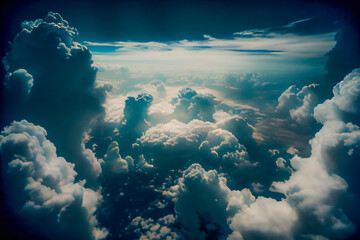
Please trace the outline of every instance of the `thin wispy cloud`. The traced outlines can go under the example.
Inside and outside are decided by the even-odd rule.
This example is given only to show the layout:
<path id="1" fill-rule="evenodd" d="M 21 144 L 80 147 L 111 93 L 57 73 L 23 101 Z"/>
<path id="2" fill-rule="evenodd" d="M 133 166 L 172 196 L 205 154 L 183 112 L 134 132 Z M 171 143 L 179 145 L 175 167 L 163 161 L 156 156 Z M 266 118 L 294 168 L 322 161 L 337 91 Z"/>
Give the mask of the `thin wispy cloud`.
<path id="1" fill-rule="evenodd" d="M 283 34 L 275 33 L 268 33 L 263 36 L 259 36 L 253 31 L 247 31 L 234 34 L 234 38 L 230 39 L 217 39 L 205 34 L 204 39 L 196 41 L 188 40 L 184 40 L 173 42 L 110 42 L 106 43 L 84 42 L 90 49 L 94 51 L 94 57 L 98 64 L 106 66 L 113 65 L 126 65 L 132 68 L 136 68 L 142 71 L 154 71 L 158 70 L 171 72 L 172 71 L 180 72 L 184 69 L 195 72 L 207 72 L 212 74 L 216 71 L 228 72 L 235 71 L 241 71 L 270 72 L 274 69 L 278 69 L 282 64 L 287 63 L 292 70 L 303 68 L 318 68 L 321 72 L 321 66 L 326 60 L 326 54 L 335 44 L 334 38 L 335 32 L 313 35 L 298 35 L 290 33 Z M 248 37 L 244 38 L 243 35 L 252 35 L 253 37 Z M 290 67 L 293 62 L 294 66 Z"/>

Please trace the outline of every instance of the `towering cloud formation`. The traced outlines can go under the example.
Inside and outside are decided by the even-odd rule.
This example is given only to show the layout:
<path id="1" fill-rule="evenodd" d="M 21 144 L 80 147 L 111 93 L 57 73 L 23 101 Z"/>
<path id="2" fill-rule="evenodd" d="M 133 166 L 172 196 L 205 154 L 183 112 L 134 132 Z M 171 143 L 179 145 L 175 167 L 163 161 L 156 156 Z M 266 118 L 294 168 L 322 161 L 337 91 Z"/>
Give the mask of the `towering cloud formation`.
<path id="1" fill-rule="evenodd" d="M 64 158 L 57 156 L 55 146 L 46 137 L 48 133 L 42 128 L 24 120 L 20 122 L 14 122 L 3 130 L 0 136 L 0 151 L 2 162 L 1 171 L 2 179 L 8 184 L 4 185 L 7 198 L 6 201 L 16 216 L 22 220 L 26 220 L 24 224 L 36 229 L 38 236 L 53 239 L 100 239 L 105 238 L 107 234 L 107 229 L 98 227 L 98 222 L 96 216 L 96 210 L 101 201 L 101 195 L 93 190 L 84 187 L 84 181 L 76 182 L 74 177 L 78 174 L 74 171 L 74 164 L 67 162 Z"/>
<path id="2" fill-rule="evenodd" d="M 213 115 L 215 112 L 215 106 L 214 108 L 215 103 L 214 96 L 210 95 L 205 95 L 199 94 L 194 90 L 190 88 L 185 88 L 179 91 L 178 98 L 173 115 L 173 117 L 183 122 L 188 122 L 194 119 L 199 119 L 203 121 L 207 121 L 214 122 Z"/>
<path id="3" fill-rule="evenodd" d="M 359 119 L 360 87 L 360 69 L 355 69 L 333 88 L 333 98 L 327 100 L 322 104 L 316 107 L 314 111 L 314 114 L 317 121 L 323 124 L 326 124 L 326 122 L 335 121 L 342 121 L 345 123 L 352 122 L 358 124 L 360 123 Z"/>
<path id="4" fill-rule="evenodd" d="M 193 164 L 183 173 L 183 177 L 179 179 L 178 184 L 174 189 L 176 189 L 176 194 L 174 198 L 176 215 L 177 220 L 182 224 L 181 232 L 189 239 L 226 239 L 230 240 L 259 238 L 264 239 L 292 239 L 294 231 L 295 225 L 298 219 L 297 214 L 285 200 L 279 201 L 269 198 L 259 197 L 256 199 L 247 188 L 240 191 L 231 191 L 227 185 L 227 180 L 215 170 L 206 171 L 198 164 Z"/>
<path id="5" fill-rule="evenodd" d="M 92 64 L 91 54 L 87 48 L 74 40 L 78 34 L 76 29 L 70 26 L 59 14 L 50 12 L 44 20 L 26 21 L 22 24 L 22 29 L 17 35 L 11 45 L 11 49 L 4 58 L 4 62 L 8 75 L 7 75 L 5 92 L 6 102 L 3 119 L 7 125 L 13 120 L 25 119 L 42 126 L 47 130 L 49 137 L 56 145 L 60 154 L 70 161 L 76 163 L 75 168 L 78 172 L 80 177 L 88 179 L 88 182 L 94 182 L 101 172 L 101 167 L 91 150 L 82 148 L 82 140 L 84 131 L 88 128 L 90 123 L 103 114 L 104 110 L 101 105 L 105 99 L 104 89 L 96 87 L 95 80 L 97 70 Z"/>
<path id="6" fill-rule="evenodd" d="M 333 91 L 334 95 L 331 99 L 326 101 L 315 108 L 314 113 L 316 120 L 324 125 L 311 141 L 311 156 L 307 158 L 303 158 L 296 156 L 291 159 L 291 165 L 295 170 L 286 182 L 273 182 L 273 190 L 284 193 L 289 204 L 293 206 L 297 211 L 302 220 L 301 222 L 303 229 L 310 230 L 312 234 L 328 237 L 343 237 L 353 233 L 354 227 L 341 208 L 341 198 L 346 192 L 348 188 L 348 183 L 354 190 L 354 180 L 359 180 L 359 177 L 350 176 L 351 182 L 347 183 L 339 174 L 343 174 L 347 177 L 352 174 L 350 169 L 359 164 L 355 161 L 358 154 L 358 149 L 357 147 L 360 142 L 360 130 L 358 125 L 359 113 L 357 107 L 359 103 L 360 84 L 359 69 L 356 69 L 335 86 Z"/>
<path id="7" fill-rule="evenodd" d="M 276 109 L 281 113 L 289 114 L 292 120 L 296 121 L 299 124 L 306 124 L 310 123 L 313 119 L 313 109 L 318 103 L 319 96 L 317 96 L 317 90 L 320 85 L 312 84 L 307 86 L 304 86 L 301 90 L 297 89 L 295 85 L 290 86 L 286 91 L 282 93 L 278 99 L 278 104 Z"/>
<path id="8" fill-rule="evenodd" d="M 130 97 L 125 101 L 124 116 L 122 123 L 122 133 L 127 136 L 123 136 L 128 139 L 126 139 L 130 144 L 134 142 L 137 137 L 141 136 L 142 133 L 150 127 L 148 121 L 149 116 L 148 115 L 149 108 L 151 104 L 153 99 L 152 95 L 144 94 L 140 94 L 137 98 L 133 97 Z"/>
<path id="9" fill-rule="evenodd" d="M 218 176 L 217 172 L 213 170 L 207 172 L 198 164 L 193 164 L 184 172 L 183 176 L 179 181 L 179 188 L 176 200 L 175 201 L 175 210 L 177 213 L 177 218 L 182 224 L 183 231 L 186 238 L 193 239 L 210 239 L 216 237 L 224 239 L 228 232 L 226 207 L 227 205 L 227 195 L 229 190 L 226 186 L 226 180 Z"/>

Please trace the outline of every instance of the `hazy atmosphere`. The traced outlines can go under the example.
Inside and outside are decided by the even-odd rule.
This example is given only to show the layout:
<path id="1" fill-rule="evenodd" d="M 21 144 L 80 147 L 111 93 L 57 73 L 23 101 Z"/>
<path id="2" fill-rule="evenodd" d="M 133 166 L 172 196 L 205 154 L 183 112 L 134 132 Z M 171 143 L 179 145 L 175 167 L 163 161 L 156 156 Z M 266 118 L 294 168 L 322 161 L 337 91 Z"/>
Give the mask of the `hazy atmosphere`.
<path id="1" fill-rule="evenodd" d="M 358 239 L 360 224 L 360 167 L 360 4 L 355 1 L 283 1 L 249 0 L 241 1 L 120 1 L 73 1 L 18 0 L 2 3 L 1 12 L 0 152 L 1 162 L 1 239 L 107 240 L 124 239 L 256 240 L 261 239 L 292 240 Z"/>

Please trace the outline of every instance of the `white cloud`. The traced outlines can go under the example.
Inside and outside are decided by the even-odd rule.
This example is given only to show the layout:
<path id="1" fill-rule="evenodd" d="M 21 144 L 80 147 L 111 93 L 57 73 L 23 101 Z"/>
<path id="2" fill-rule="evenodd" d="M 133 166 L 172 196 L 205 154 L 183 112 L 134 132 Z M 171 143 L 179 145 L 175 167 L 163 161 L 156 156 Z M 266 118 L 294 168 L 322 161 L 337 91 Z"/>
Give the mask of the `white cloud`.
<path id="1" fill-rule="evenodd" d="M 177 187 L 173 188 L 175 195 L 173 200 L 175 204 L 176 218 L 182 225 L 182 232 L 185 237 L 189 237 L 193 239 L 206 239 L 210 236 L 220 239 L 242 239 L 243 236 L 250 236 L 270 238 L 292 239 L 294 231 L 298 218 L 296 211 L 284 200 L 279 201 L 269 198 L 260 197 L 255 198 L 247 188 L 240 191 L 236 190 L 231 191 L 228 187 L 226 179 L 215 170 L 206 171 L 198 164 L 194 164 L 184 171 L 183 175 L 178 181 Z"/>
<path id="2" fill-rule="evenodd" d="M 336 174 L 339 168 L 348 169 L 353 166 L 346 166 L 347 162 L 355 160 L 349 152 L 360 143 L 360 130 L 358 126 L 352 123 L 346 121 L 353 120 L 358 120 L 351 114 L 347 119 L 346 114 L 356 112 L 354 106 L 358 106 L 358 100 L 360 84 L 359 83 L 359 70 L 355 70 L 333 88 L 334 97 L 315 107 L 315 118 L 324 125 L 310 142 L 311 146 L 311 155 L 305 159 L 296 155 L 289 161 L 294 170 L 289 179 L 283 182 L 273 182 L 272 189 L 285 194 L 287 202 L 296 209 L 299 215 L 303 218 L 301 223 L 306 230 L 308 220 L 313 218 L 313 225 L 317 223 L 317 230 L 320 231 L 311 234 L 321 233 L 324 237 L 339 236 L 344 237 L 354 232 L 354 226 L 343 212 L 338 203 L 341 197 L 345 195 L 348 188 L 348 184 L 343 178 Z"/>
<path id="3" fill-rule="evenodd" d="M 318 97 L 315 91 L 320 85 L 314 84 L 310 84 L 309 86 L 304 86 L 301 90 L 297 89 L 295 85 L 290 86 L 287 90 L 282 93 L 278 99 L 278 104 L 275 109 L 281 113 L 289 113 L 292 120 L 293 120 L 300 124 L 305 124 L 310 122 L 313 118 L 313 114 L 314 108 L 318 103 Z"/>
<path id="4" fill-rule="evenodd" d="M 154 159 L 154 166 L 167 169 L 181 169 L 188 162 L 194 163 L 196 162 L 210 166 L 216 169 L 220 167 L 227 172 L 232 172 L 242 167 L 256 166 L 252 163 L 244 146 L 241 145 L 236 137 L 230 131 L 219 128 L 216 124 L 195 119 L 186 124 L 176 120 L 172 120 L 165 124 L 159 124 L 147 130 L 144 135 L 137 140 L 137 148 Z"/>
<path id="5" fill-rule="evenodd" d="M 228 239 L 233 239 L 237 235 L 248 236 L 250 238 L 283 239 L 292 239 L 293 232 L 298 219 L 297 214 L 285 200 L 277 201 L 270 198 L 258 197 L 255 202 L 251 203 L 248 207 L 244 208 L 233 217 L 230 226 L 233 232 Z"/>
<path id="6" fill-rule="evenodd" d="M 177 239 L 181 239 L 180 235 L 175 230 L 172 226 L 175 222 L 175 218 L 171 213 L 155 221 L 151 218 L 146 219 L 140 216 L 135 217 L 130 224 L 131 227 L 134 228 L 134 232 L 141 236 L 139 239 L 143 240 L 160 239 L 173 240 Z"/>
<path id="7" fill-rule="evenodd" d="M 342 120 L 346 122 L 350 120 L 354 121 L 358 123 L 357 118 L 359 111 L 358 107 L 360 99 L 360 69 L 355 69 L 349 74 L 339 83 L 334 87 L 333 91 L 334 97 L 317 106 L 314 110 L 314 115 L 317 121 L 324 124 L 327 121 L 338 120 Z"/>
<path id="8" fill-rule="evenodd" d="M 57 156 L 55 146 L 46 137 L 47 133 L 43 128 L 23 120 L 20 122 L 14 122 L 3 130 L 0 136 L 0 149 L 2 160 L 2 175 L 7 183 L 5 191 L 8 195 L 7 201 L 12 207 L 14 212 L 20 215 L 24 220 L 29 218 L 33 221 L 27 223 L 39 230 L 48 237 L 59 239 L 67 238 L 70 239 L 98 239 L 105 238 L 107 234 L 107 229 L 99 227 L 95 212 L 101 201 L 101 194 L 90 189 L 84 187 L 84 181 L 80 182 L 75 182 L 75 177 L 77 174 L 74 170 L 74 164 L 67 162 L 64 158 Z M 77 219 L 75 222 L 73 218 Z"/>
<path id="9" fill-rule="evenodd" d="M 113 173 L 121 173 L 128 172 L 129 170 L 129 165 L 131 168 L 133 164 L 131 161 L 130 157 L 128 157 L 124 159 L 120 156 L 119 149 L 119 144 L 113 140 L 108 147 L 107 152 L 104 157 L 105 165 L 107 166 L 107 170 L 108 170 Z"/>
<path id="10" fill-rule="evenodd" d="M 48 138 L 56 144 L 59 152 L 69 161 L 75 163 L 75 168 L 81 178 L 86 179 L 88 185 L 95 185 L 101 170 L 100 164 L 91 151 L 82 146 L 84 132 L 89 128 L 91 123 L 105 112 L 101 104 L 105 101 L 105 86 L 99 88 L 95 82 L 97 68 L 93 64 L 92 56 L 87 47 L 75 41 L 78 34 L 76 29 L 72 27 L 57 13 L 49 12 L 44 20 L 39 19 L 33 22 L 23 22 L 22 28 L 13 41 L 10 49 L 3 60 L 8 76 L 4 95 L 7 96 L 4 116 L 4 122 L 8 124 L 15 119 L 26 119 L 45 128 L 48 133 Z"/>
<path id="11" fill-rule="evenodd" d="M 226 180 L 218 176 L 217 172 L 214 169 L 207 172 L 198 164 L 193 164 L 184 172 L 183 177 L 179 179 L 179 189 L 175 201 L 175 208 L 177 220 L 183 225 L 183 232 L 186 237 L 193 239 L 206 239 L 212 231 L 217 231 L 217 237 L 222 239 L 227 235 L 228 231 L 226 205 L 227 207 L 227 197 L 229 190 L 226 185 Z M 202 226 L 204 229 L 200 230 Z"/>
<path id="12" fill-rule="evenodd" d="M 185 40 L 174 42 L 163 43 L 151 42 L 135 42 L 85 43 L 88 47 L 95 46 L 109 46 L 120 47 L 113 53 L 95 53 L 94 58 L 97 62 L 107 64 L 127 64 L 129 67 L 134 68 L 147 72 L 174 72 L 178 73 L 189 72 L 201 74 L 207 73 L 208 75 L 221 73 L 236 72 L 256 72 L 260 71 L 273 72 L 273 69 L 282 69 L 280 65 L 286 63 L 289 70 L 298 72 L 301 68 L 310 68 L 320 70 L 320 66 L 310 65 L 298 61 L 295 63 L 294 58 L 315 59 L 320 62 L 324 62 L 324 55 L 332 48 L 335 43 L 334 38 L 335 33 L 330 33 L 314 35 L 278 34 L 273 33 L 270 38 L 268 36 L 251 38 L 235 37 L 231 39 L 217 39 L 206 35 L 204 40 L 195 41 Z M 283 72 L 288 72 L 284 68 Z"/>

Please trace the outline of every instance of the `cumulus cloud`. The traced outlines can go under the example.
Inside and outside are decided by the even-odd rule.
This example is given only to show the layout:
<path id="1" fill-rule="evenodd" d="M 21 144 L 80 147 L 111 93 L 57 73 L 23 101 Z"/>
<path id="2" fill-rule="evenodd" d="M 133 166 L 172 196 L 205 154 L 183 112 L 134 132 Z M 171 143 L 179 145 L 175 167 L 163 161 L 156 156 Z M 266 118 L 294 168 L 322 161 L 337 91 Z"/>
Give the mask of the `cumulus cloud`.
<path id="1" fill-rule="evenodd" d="M 149 108 L 153 100 L 152 95 L 144 93 L 145 94 L 139 94 L 136 98 L 131 96 L 127 97 L 125 101 L 125 105 L 123 111 L 123 117 L 116 122 L 108 122 L 103 119 L 95 124 L 93 126 L 89 133 L 90 139 L 89 143 L 96 144 L 100 158 L 108 151 L 112 144 L 117 144 L 116 148 L 118 148 L 122 155 L 128 156 L 133 153 L 132 146 L 136 141 L 151 125 L 149 121 Z"/>
<path id="2" fill-rule="evenodd" d="M 333 139 L 329 145 L 325 145 L 324 132 L 335 131 L 334 137 L 340 138 L 343 126 L 336 126 L 337 124 L 324 125 L 322 129 L 312 141 L 312 155 L 308 158 L 303 158 L 296 156 L 290 160 L 292 166 L 295 170 L 287 181 L 283 182 L 274 182 L 272 186 L 274 190 L 279 191 L 285 194 L 288 202 L 296 208 L 299 213 L 303 218 L 301 223 L 305 224 L 305 228 L 311 229 L 305 222 L 317 223 L 318 228 L 313 230 L 325 234 L 334 234 L 339 236 L 352 233 L 353 229 L 353 225 L 349 221 L 337 204 L 341 195 L 345 193 L 347 189 L 347 182 L 339 176 L 327 171 L 326 163 L 328 154 L 332 149 L 344 147 L 339 139 Z"/>
<path id="3" fill-rule="evenodd" d="M 190 239 L 207 239 L 211 238 L 224 239 L 229 231 L 227 223 L 227 212 L 226 212 L 228 188 L 226 186 L 226 180 L 218 176 L 217 172 L 214 169 L 207 172 L 198 164 L 193 164 L 184 172 L 183 176 L 179 181 L 179 189 L 175 201 L 175 210 L 177 214 L 177 219 L 182 225 L 184 236 Z"/>
<path id="4" fill-rule="evenodd" d="M 2 118 L 5 119 L 20 115 L 26 109 L 27 105 L 27 101 L 32 87 L 34 82 L 33 76 L 24 69 L 19 69 L 13 72 L 10 72 L 6 75 L 4 83 L 5 87 L 4 95 L 2 97 L 2 101 L 10 102 L 14 105 L 10 106 L 5 104 Z"/>
<path id="5" fill-rule="evenodd" d="M 173 114 L 173 118 L 183 122 L 188 122 L 194 119 L 198 119 L 203 121 L 207 121 L 214 122 L 213 114 L 215 113 L 215 106 L 216 102 L 214 96 L 209 94 L 205 95 L 203 94 L 199 94 L 194 90 L 190 88 L 184 88 L 179 91 L 178 98 Z"/>
<path id="6" fill-rule="evenodd" d="M 209 132 L 206 138 L 200 145 L 199 149 L 212 155 L 220 161 L 218 163 L 225 172 L 230 172 L 237 168 L 252 166 L 252 163 L 249 161 L 250 159 L 246 150 L 244 146 L 239 143 L 237 138 L 231 133 L 225 130 L 221 129 L 216 129 Z"/>
<path id="7" fill-rule="evenodd" d="M 182 239 L 181 235 L 175 231 L 174 225 L 175 219 L 173 215 L 169 214 L 155 221 L 151 218 L 146 219 L 139 216 L 133 219 L 130 225 L 130 227 L 134 228 L 134 232 L 141 236 L 138 238 L 142 240 L 159 239 L 164 239 L 169 240 Z"/>
<path id="8" fill-rule="evenodd" d="M 249 189 L 237 190 L 230 190 L 227 184 L 227 179 L 215 170 L 206 171 L 198 164 L 194 164 L 184 171 L 183 176 L 179 178 L 177 188 L 175 188 L 175 195 L 173 200 L 175 204 L 176 219 L 181 223 L 181 232 L 186 237 L 190 239 L 245 239 L 250 238 L 281 239 L 292 239 L 294 229 L 298 219 L 296 211 L 284 200 L 278 201 L 271 198 L 260 197 L 256 198 L 253 196 Z"/>
<path id="9" fill-rule="evenodd" d="M 256 136 L 254 136 L 255 128 L 248 123 L 242 116 L 238 115 L 234 115 L 218 123 L 219 127 L 220 127 L 227 130 L 233 134 L 239 141 L 249 149 L 252 148 L 252 147 L 255 143 Z"/>
<path id="10" fill-rule="evenodd" d="M 155 155 L 154 164 L 161 168 L 170 168 L 176 169 L 180 168 L 186 164 L 186 162 L 190 160 L 186 155 L 198 152 L 198 149 L 202 141 L 207 135 L 209 131 L 216 128 L 216 125 L 209 122 L 203 122 L 199 120 L 194 120 L 188 123 L 189 124 L 182 123 L 176 120 L 171 120 L 169 123 L 156 125 L 145 132 L 145 134 L 138 139 L 139 148 L 140 146 L 143 151 L 151 155 Z"/>
<path id="11" fill-rule="evenodd" d="M 9 124 L 12 120 L 19 120 L 26 119 L 47 129 L 49 139 L 56 145 L 59 153 L 70 161 L 76 163 L 75 168 L 81 178 L 87 178 L 89 183 L 94 182 L 101 171 L 98 161 L 89 150 L 83 149 L 82 144 L 84 133 L 96 118 L 104 114 L 104 110 L 101 105 L 105 99 L 105 89 L 96 86 L 95 80 L 97 69 L 93 64 L 91 52 L 84 46 L 75 41 L 78 34 L 76 29 L 72 27 L 59 14 L 50 12 L 45 18 L 34 21 L 24 21 L 21 30 L 16 36 L 9 51 L 3 60 L 7 73 L 6 87 L 4 95 L 7 96 L 5 113 L 2 117 L 5 124 Z"/>
<path id="12" fill-rule="evenodd" d="M 0 149 L 2 161 L 2 177 L 7 183 L 5 186 L 6 199 L 4 199 L 12 209 L 21 219 L 26 220 L 25 224 L 35 228 L 41 233 L 38 235 L 54 239 L 104 239 L 107 235 L 107 230 L 100 227 L 96 216 L 96 211 L 100 203 L 102 198 L 99 193 L 84 187 L 84 181 L 76 182 L 75 178 L 77 174 L 74 169 L 74 164 L 67 162 L 64 158 L 57 155 L 55 145 L 47 139 L 47 133 L 44 128 L 22 120 L 20 123 L 15 121 L 1 132 L 0 139 Z"/>
<path id="13" fill-rule="evenodd" d="M 247 207 L 236 214 L 232 219 L 230 227 L 233 231 L 227 240 L 234 240 L 241 236 L 245 239 L 292 239 L 294 230 L 297 222 L 297 214 L 286 201 L 277 201 L 271 198 L 259 197 Z"/>
<path id="14" fill-rule="evenodd" d="M 311 84 L 303 87 L 300 91 L 295 85 L 290 86 L 287 90 L 282 93 L 278 99 L 278 104 L 275 109 L 280 113 L 289 114 L 291 119 L 295 121 L 299 124 L 305 124 L 310 123 L 313 119 L 313 113 L 314 107 L 318 104 L 319 98 L 317 93 L 319 85 L 315 84 Z"/>
<path id="15" fill-rule="evenodd" d="M 296 155 L 290 160 L 291 165 L 294 169 L 288 181 L 280 182 L 274 182 L 272 186 L 274 190 L 285 194 L 288 203 L 295 208 L 300 217 L 303 231 L 311 231 L 307 234 L 321 235 L 325 237 L 344 237 L 348 236 L 354 232 L 354 225 L 348 218 L 341 207 L 341 197 L 346 196 L 349 184 L 354 188 L 353 182 L 346 182 L 339 174 L 346 174 L 347 177 L 351 172 L 349 169 L 356 163 L 346 166 L 351 161 L 355 160 L 356 156 L 352 156 L 352 149 L 356 149 L 360 141 L 360 131 L 358 126 L 348 120 L 354 120 L 357 118 L 348 118 L 349 113 L 352 117 L 357 111 L 359 88 L 359 71 L 355 70 L 333 88 L 334 96 L 330 99 L 319 105 L 315 109 L 315 118 L 324 125 L 311 141 L 311 155 L 306 158 L 302 158 Z"/>
<path id="16" fill-rule="evenodd" d="M 356 187 L 356 176 L 351 176 L 348 182 L 338 174 L 350 174 L 351 162 L 358 156 L 357 149 L 360 139 L 359 127 L 348 120 L 355 119 L 353 115 L 351 119 L 347 113 L 354 114 L 358 111 L 351 106 L 358 101 L 357 92 L 358 71 L 356 70 L 334 88 L 334 97 L 320 105 L 315 110 L 316 119 L 324 119 L 322 128 L 311 141 L 311 153 L 309 157 L 299 157 L 294 149 L 288 150 L 294 157 L 288 162 L 280 154 L 275 162 L 279 170 L 286 172 L 290 175 L 289 180 L 272 182 L 271 190 L 282 193 L 284 197 L 280 200 L 261 196 L 255 198 L 248 189 L 238 190 L 229 190 L 227 177 L 215 170 L 206 171 L 200 164 L 194 164 L 184 171 L 176 186 L 169 189 L 164 196 L 171 196 L 175 204 L 176 219 L 182 224 L 181 232 L 186 236 L 196 236 L 196 239 L 205 239 L 211 237 L 234 239 L 250 239 L 254 238 L 271 239 L 292 239 L 297 236 L 313 238 L 345 238 L 353 234 L 355 230 L 354 225 L 351 220 L 357 221 L 354 213 L 350 213 L 351 221 L 348 216 L 349 212 L 343 205 L 343 200 L 347 195 L 349 188 L 353 191 Z M 229 132 L 222 133 L 222 129 L 214 128 L 205 136 L 200 149 L 205 149 L 215 156 L 228 147 L 234 149 L 237 143 Z M 152 142 L 162 139 L 159 143 L 168 141 L 169 146 L 173 146 L 178 141 L 160 133 L 159 137 L 153 137 Z M 253 182 L 252 189 L 259 194 L 258 187 L 262 186 L 252 178 Z M 296 97 L 306 95 L 306 88 Z M 355 200 L 359 197 L 355 194 Z"/>
<path id="17" fill-rule="evenodd" d="M 141 94 L 136 98 L 132 97 L 128 97 L 125 103 L 123 124 L 127 126 L 129 126 L 140 132 L 146 130 L 148 125 L 146 121 L 148 118 L 148 110 L 150 106 L 153 99 L 154 98 L 150 95 L 146 94 Z"/>
<path id="18" fill-rule="evenodd" d="M 197 162 L 212 168 L 220 168 L 227 172 L 232 172 L 239 168 L 253 166 L 254 163 L 250 160 L 245 148 L 231 132 L 220 128 L 216 124 L 195 119 L 186 124 L 176 120 L 172 120 L 165 124 L 159 124 L 147 130 L 143 136 L 138 139 L 135 146 L 147 156 L 154 159 L 154 166 L 163 169 L 182 169 L 187 164 Z"/>
<path id="19" fill-rule="evenodd" d="M 316 107 L 314 111 L 314 114 L 317 121 L 323 124 L 328 121 L 336 120 L 340 120 L 346 122 L 353 122 L 359 124 L 358 118 L 359 114 L 359 110 L 358 108 L 360 101 L 360 69 L 355 69 L 349 74 L 340 82 L 334 86 L 333 91 L 334 97 L 326 101 L 322 104 Z"/>
<path id="20" fill-rule="evenodd" d="M 126 156 L 124 160 L 120 155 L 119 150 L 119 144 L 113 140 L 108 147 L 107 152 L 104 157 L 104 161 L 107 167 L 106 171 L 107 170 L 113 173 L 121 173 L 128 172 L 130 167 L 131 168 L 132 168 L 134 163 L 133 164 L 133 160 L 130 156 Z"/>
<path id="21" fill-rule="evenodd" d="M 7 89 L 14 94 L 18 94 L 19 96 L 17 97 L 23 97 L 28 95 L 33 85 L 33 80 L 34 82 L 32 75 L 28 73 L 25 69 L 19 69 L 11 73 L 9 73 L 4 83 Z"/>

